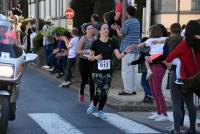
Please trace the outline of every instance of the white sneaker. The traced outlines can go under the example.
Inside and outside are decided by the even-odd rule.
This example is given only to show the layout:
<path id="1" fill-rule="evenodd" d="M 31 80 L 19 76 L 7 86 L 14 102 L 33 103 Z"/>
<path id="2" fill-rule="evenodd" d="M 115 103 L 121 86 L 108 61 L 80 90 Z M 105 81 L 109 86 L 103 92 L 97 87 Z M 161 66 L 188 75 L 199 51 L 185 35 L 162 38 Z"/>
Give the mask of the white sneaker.
<path id="1" fill-rule="evenodd" d="M 51 68 L 47 70 L 52 71 L 55 70 L 53 69 L 55 68 Z"/>
<path id="2" fill-rule="evenodd" d="M 153 113 L 153 115 L 146 117 L 149 119 L 153 120 L 159 117 L 159 114 L 155 113 Z"/>
<path id="3" fill-rule="evenodd" d="M 154 121 L 159 122 L 165 121 L 169 121 L 169 120 L 168 116 L 167 116 L 163 114 L 159 115 Z"/>
<path id="4" fill-rule="evenodd" d="M 103 111 L 99 111 L 98 114 L 99 118 L 103 120 L 107 119 L 107 117 Z"/>
<path id="5" fill-rule="evenodd" d="M 153 73 L 150 69 L 149 71 L 148 69 L 147 74 L 146 80 L 148 80 L 152 77 Z"/>
<path id="6" fill-rule="evenodd" d="M 51 68 L 47 65 L 43 66 L 41 67 L 47 69 Z"/>
<path id="7" fill-rule="evenodd" d="M 69 81 L 65 82 L 64 82 L 59 85 L 59 87 L 67 87 L 72 83 Z"/>

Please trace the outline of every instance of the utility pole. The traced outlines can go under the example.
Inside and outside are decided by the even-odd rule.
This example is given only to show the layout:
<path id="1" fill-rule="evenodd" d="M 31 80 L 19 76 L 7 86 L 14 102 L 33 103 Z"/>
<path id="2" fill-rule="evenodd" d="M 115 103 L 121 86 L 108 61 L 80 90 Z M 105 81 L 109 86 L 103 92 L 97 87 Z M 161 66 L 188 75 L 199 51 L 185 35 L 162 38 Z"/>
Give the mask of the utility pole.
<path id="1" fill-rule="evenodd" d="M 122 15 L 122 25 L 124 21 L 125 21 L 126 17 L 126 10 L 127 4 L 127 0 L 122 0 L 122 8 L 123 6 L 122 10 L 123 8 Z"/>
<path id="2" fill-rule="evenodd" d="M 180 23 L 180 0 L 176 1 L 179 3 L 177 3 L 178 7 L 176 8 L 178 8 L 177 11 L 177 22 Z"/>
<path id="3" fill-rule="evenodd" d="M 149 29 L 151 25 L 151 0 L 146 0 L 146 24 L 145 29 L 146 27 L 145 31 L 145 35 L 148 37 L 149 36 L 148 33 Z"/>
<path id="4" fill-rule="evenodd" d="M 61 11 L 60 5 L 60 3 L 61 5 L 60 0 L 58 0 L 59 2 L 58 1 L 59 7 L 58 16 L 59 26 L 60 28 L 60 9 Z"/>

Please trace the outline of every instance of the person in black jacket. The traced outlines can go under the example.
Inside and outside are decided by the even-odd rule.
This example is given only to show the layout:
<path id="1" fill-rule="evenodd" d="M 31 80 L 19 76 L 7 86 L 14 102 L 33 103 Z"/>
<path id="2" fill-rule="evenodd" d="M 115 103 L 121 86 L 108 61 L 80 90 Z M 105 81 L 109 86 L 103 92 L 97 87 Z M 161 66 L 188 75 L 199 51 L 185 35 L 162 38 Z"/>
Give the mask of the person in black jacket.
<path id="1" fill-rule="evenodd" d="M 138 67 L 138 73 L 142 73 L 141 80 L 141 84 L 144 90 L 145 94 L 145 96 L 143 102 L 146 103 L 153 103 L 153 100 L 150 88 L 148 81 L 147 79 L 146 81 L 147 71 L 145 64 L 145 56 L 148 56 L 149 54 L 149 48 L 143 48 L 145 49 L 141 49 L 140 52 L 140 57 L 136 60 L 135 60 L 128 64 L 131 65 L 135 65 L 139 64 Z M 142 38 L 141 42 L 144 42 L 149 38 L 145 37 L 143 38 Z"/>

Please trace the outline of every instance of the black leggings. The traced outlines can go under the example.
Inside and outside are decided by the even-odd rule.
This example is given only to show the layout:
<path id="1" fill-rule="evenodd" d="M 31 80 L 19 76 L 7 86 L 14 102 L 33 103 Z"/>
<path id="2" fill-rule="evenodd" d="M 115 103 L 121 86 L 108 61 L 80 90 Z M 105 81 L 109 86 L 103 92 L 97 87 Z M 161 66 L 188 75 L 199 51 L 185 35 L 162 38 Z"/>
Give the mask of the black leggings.
<path id="1" fill-rule="evenodd" d="M 82 81 L 80 87 L 80 94 L 83 95 L 84 95 L 84 92 L 85 86 L 88 82 L 90 86 L 90 99 L 91 101 L 95 99 L 94 98 L 95 87 L 92 77 L 92 72 L 93 62 L 89 61 L 86 59 L 80 58 L 79 63 L 79 68 L 81 76 Z"/>
<path id="2" fill-rule="evenodd" d="M 180 89 L 174 82 L 176 79 L 176 75 L 175 71 L 172 71 L 171 73 L 170 82 L 171 96 L 173 104 L 173 109 L 174 127 L 175 131 L 180 132 L 180 126 L 182 126 L 183 125 L 184 117 L 183 117 L 185 113 L 184 108 L 184 101 L 186 105 L 189 113 L 190 125 L 190 129 L 194 134 L 196 130 L 195 123 L 196 125 L 196 110 L 193 99 L 193 93 L 186 94 L 182 94 Z"/>
<path id="3" fill-rule="evenodd" d="M 72 75 L 72 68 L 76 61 L 76 58 L 68 58 L 67 61 L 67 67 L 65 73 L 64 80 L 67 81 L 71 81 Z"/>
<path id="4" fill-rule="evenodd" d="M 96 88 L 95 93 L 94 106 L 96 107 L 99 102 L 99 106 L 98 111 L 104 110 L 103 109 L 106 103 L 108 94 L 111 84 L 112 78 L 111 74 L 107 73 L 109 74 L 93 73 L 93 77 L 95 84 Z"/>

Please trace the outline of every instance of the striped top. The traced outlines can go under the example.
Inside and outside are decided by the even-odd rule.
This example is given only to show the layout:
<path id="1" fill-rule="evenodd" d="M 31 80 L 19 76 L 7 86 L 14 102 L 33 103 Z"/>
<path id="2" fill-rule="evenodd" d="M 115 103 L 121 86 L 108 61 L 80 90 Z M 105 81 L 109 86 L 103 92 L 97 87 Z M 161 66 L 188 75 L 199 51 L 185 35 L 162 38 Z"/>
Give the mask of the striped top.
<path id="1" fill-rule="evenodd" d="M 121 51 L 125 51 L 126 48 L 132 44 L 137 44 L 137 46 L 140 42 L 140 23 L 138 19 L 136 18 L 133 18 L 125 20 L 125 22 L 123 24 L 121 31 L 122 32 L 124 33 L 124 37 L 123 37 L 121 42 L 120 49 Z M 131 52 L 134 53 L 139 53 L 139 49 L 135 49 Z"/>

